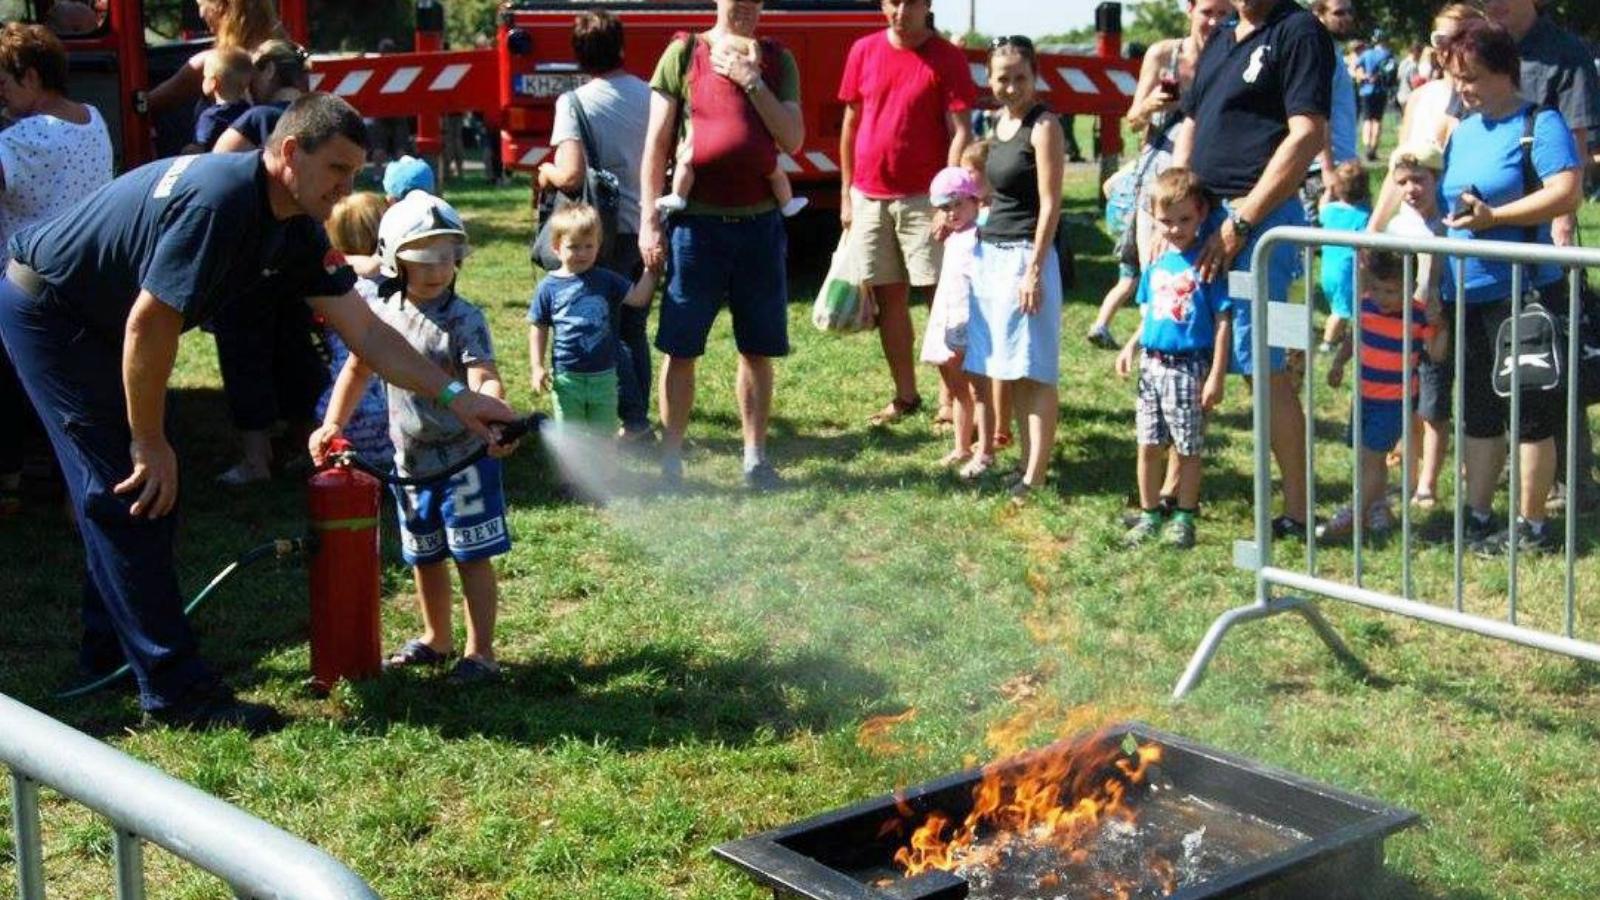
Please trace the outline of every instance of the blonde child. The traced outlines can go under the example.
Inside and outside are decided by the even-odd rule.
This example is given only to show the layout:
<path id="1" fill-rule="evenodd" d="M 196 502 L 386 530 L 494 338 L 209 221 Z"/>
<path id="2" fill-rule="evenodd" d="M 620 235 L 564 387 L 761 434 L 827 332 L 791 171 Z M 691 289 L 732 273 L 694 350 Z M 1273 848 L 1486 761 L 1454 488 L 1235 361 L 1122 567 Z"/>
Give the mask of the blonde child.
<path id="1" fill-rule="evenodd" d="M 686 210 L 695 181 L 692 132 L 687 131 L 677 149 L 671 193 L 657 199 L 656 208 L 665 215 Z M 809 204 L 809 199 L 795 196 L 792 183 L 780 164 L 766 175 L 783 217 L 794 217 Z M 750 38 L 732 34 L 723 34 L 717 40 L 712 51 L 714 55 L 725 53 L 746 57 L 759 70 L 762 61 L 759 41 Z"/>
<path id="2" fill-rule="evenodd" d="M 958 166 L 941 170 L 932 181 L 929 191 L 932 204 L 942 213 L 947 234 L 938 284 L 932 301 L 921 352 L 921 361 L 938 366 L 943 393 L 951 398 L 954 447 L 939 463 L 945 468 L 960 466 L 960 476 L 970 480 L 988 470 L 993 461 L 993 433 L 992 404 L 987 396 L 979 397 L 962 367 L 965 346 L 972 262 L 977 240 L 976 220 L 982 191 L 972 173 Z"/>
<path id="3" fill-rule="evenodd" d="M 185 152 L 210 152 L 224 132 L 251 107 L 249 89 L 254 76 L 254 69 L 250 54 L 236 47 L 213 49 L 206 57 L 203 69 L 202 92 L 211 104 L 198 115 L 192 143 L 185 148 Z"/>
<path id="4" fill-rule="evenodd" d="M 1419 304 L 1414 298 L 1411 319 L 1412 359 L 1404 359 L 1404 308 L 1403 259 L 1399 254 L 1364 249 L 1359 256 L 1365 290 L 1360 312 L 1362 350 L 1357 375 L 1361 401 L 1360 418 L 1359 479 L 1365 527 L 1376 535 L 1393 527 L 1394 518 L 1386 494 L 1388 465 L 1385 457 L 1401 443 L 1406 365 L 1412 368 L 1411 388 L 1414 394 L 1420 384 L 1415 368 L 1424 351 L 1434 362 L 1443 359 L 1449 334 L 1441 327 L 1442 313 L 1437 296 Z M 1353 504 L 1340 508 L 1330 520 L 1316 529 L 1318 540 L 1334 540 L 1347 536 L 1354 530 L 1356 510 Z M 1343 383 L 1345 368 L 1353 353 L 1347 336 L 1327 374 L 1328 385 L 1336 388 Z M 1353 408 L 1350 439 L 1354 442 L 1355 425 Z"/>
<path id="5" fill-rule="evenodd" d="M 325 225 L 331 247 L 347 257 L 375 257 L 380 223 L 389 205 L 382 195 L 371 192 L 358 192 L 345 197 L 335 205 Z M 342 427 L 341 434 L 363 458 L 375 463 L 391 459 L 395 448 L 390 440 L 384 385 L 375 379 L 368 379 L 348 421 Z M 349 350 L 336 330 L 324 327 L 322 340 L 328 351 L 331 378 L 336 382 L 347 362 Z M 378 281 L 370 277 L 358 277 L 355 288 L 368 303 L 376 307 L 380 301 Z M 316 415 L 323 419 L 332 400 L 333 390 L 331 385 L 318 402 Z"/>
<path id="6" fill-rule="evenodd" d="M 1318 213 L 1320 226 L 1331 231 L 1364 231 L 1371 216 L 1371 192 L 1367 173 L 1360 162 L 1350 161 L 1337 166 L 1328 177 L 1325 194 Z M 1355 253 L 1353 248 L 1329 246 L 1322 251 L 1320 284 L 1330 312 L 1323 335 L 1324 350 L 1331 350 L 1344 336 L 1346 324 L 1353 314 L 1355 270 Z"/>
<path id="7" fill-rule="evenodd" d="M 1450 360 L 1435 361 L 1425 357 L 1418 366 L 1421 387 L 1415 411 L 1420 427 L 1414 428 L 1414 453 L 1420 462 L 1415 472 L 1412 502 L 1424 510 L 1435 507 L 1438 485 L 1448 451 L 1454 370 Z M 1438 198 L 1438 182 L 1443 170 L 1443 150 L 1426 138 L 1397 148 L 1390 158 L 1393 181 L 1400 192 L 1403 205 L 1383 228 L 1386 234 L 1411 237 L 1443 236 L 1446 232 Z M 1428 254 L 1419 258 L 1416 282 L 1425 297 L 1432 295 L 1453 302 L 1453 279 L 1448 267 Z"/>
<path id="8" fill-rule="evenodd" d="M 458 213 L 445 201 L 416 190 L 388 209 L 380 222 L 378 247 L 383 272 L 396 287 L 378 303 L 377 314 L 425 357 L 456 377 L 437 399 L 387 385 L 388 410 L 397 472 L 406 477 L 440 471 L 474 454 L 479 442 L 448 409 L 450 401 L 466 388 L 501 399 L 505 392 L 496 366 L 487 322 L 482 312 L 454 290 L 458 267 L 468 251 L 467 236 Z M 466 647 L 448 676 L 451 683 L 466 684 L 498 679 L 500 671 L 492 646 L 499 591 L 491 558 L 509 552 L 511 544 L 505 518 L 500 461 L 515 445 L 491 445 L 488 456 L 441 483 L 396 489 L 403 557 L 414 569 L 425 631 L 388 657 L 386 668 L 441 665 L 453 654 L 449 560 L 454 559 L 465 601 Z M 321 428 L 310 436 L 312 457 L 325 459 L 330 444 L 347 422 L 372 371 L 352 354 L 339 375 Z"/>
<path id="9" fill-rule="evenodd" d="M 657 275 L 647 268 L 635 285 L 613 271 L 595 266 L 602 237 L 602 224 L 599 212 L 587 204 L 573 204 L 556 211 L 551 222 L 552 246 L 562 265 L 541 280 L 529 308 L 531 373 L 535 392 L 553 390 L 555 419 L 564 424 L 585 424 L 597 434 L 611 435 L 617 428 L 617 324 L 622 305 L 647 309 L 655 290 Z"/>
<path id="10" fill-rule="evenodd" d="M 1231 306 L 1224 281 L 1203 281 L 1198 274 L 1198 262 L 1204 246 L 1199 234 L 1211 216 L 1212 205 L 1199 179 L 1187 168 L 1173 167 L 1159 174 L 1150 188 L 1152 212 L 1168 249 L 1142 270 L 1136 296 L 1143 313 L 1141 325 L 1116 359 L 1116 372 L 1125 378 L 1133 372 L 1138 355 L 1137 429 L 1139 448 L 1137 467 L 1141 515 L 1124 536 L 1125 545 L 1140 545 L 1162 535 L 1168 545 L 1185 550 L 1195 543 L 1195 518 L 1199 502 L 1206 416 L 1222 400 L 1232 341 Z M 1160 501 L 1169 446 L 1178 457 L 1177 503 L 1168 520 Z"/>
<path id="11" fill-rule="evenodd" d="M 992 143 L 987 140 L 972 142 L 962 151 L 959 166 L 972 174 L 980 192 L 980 205 L 976 221 L 980 233 L 989 214 L 992 189 L 987 180 L 985 172 Z M 1012 413 L 1012 391 L 1010 382 L 992 380 L 989 401 L 992 411 L 990 417 L 994 424 L 992 449 L 997 450 L 1009 446 L 1013 440 L 1011 429 Z M 941 407 L 946 403 L 941 388 Z"/>

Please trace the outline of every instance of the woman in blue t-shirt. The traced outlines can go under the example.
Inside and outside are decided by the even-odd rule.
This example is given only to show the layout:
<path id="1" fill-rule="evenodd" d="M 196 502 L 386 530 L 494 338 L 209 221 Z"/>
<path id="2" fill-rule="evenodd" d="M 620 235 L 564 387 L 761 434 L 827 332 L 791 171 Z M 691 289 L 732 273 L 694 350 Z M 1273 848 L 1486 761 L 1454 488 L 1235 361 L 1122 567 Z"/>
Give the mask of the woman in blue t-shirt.
<path id="1" fill-rule="evenodd" d="M 1452 134 L 1446 149 L 1442 192 L 1449 215 L 1446 220 L 1450 238 L 1551 244 L 1551 220 L 1575 211 L 1581 201 L 1582 167 L 1567 124 L 1557 111 L 1536 109 L 1519 97 L 1520 61 L 1515 41 L 1505 29 L 1485 21 L 1468 21 L 1456 32 L 1449 46 L 1449 67 L 1468 114 Z M 1509 402 L 1491 389 L 1495 334 L 1511 312 L 1512 265 L 1468 257 L 1465 261 L 1465 328 L 1460 338 L 1465 356 L 1465 376 L 1462 386 L 1468 534 L 1479 551 L 1497 555 L 1507 544 L 1508 532 L 1495 533 L 1490 513 L 1501 468 L 1505 460 Z M 1519 443 L 1523 480 L 1519 499 L 1518 546 L 1536 552 L 1559 549 L 1559 540 L 1546 521 L 1546 500 L 1557 469 L 1554 436 L 1562 424 L 1564 391 L 1530 391 L 1522 393 Z M 1562 272 L 1555 266 L 1526 266 L 1524 286 L 1542 288 L 1559 283 Z M 1522 142 L 1532 116 L 1531 161 L 1540 185 L 1531 190 L 1525 189 Z"/>

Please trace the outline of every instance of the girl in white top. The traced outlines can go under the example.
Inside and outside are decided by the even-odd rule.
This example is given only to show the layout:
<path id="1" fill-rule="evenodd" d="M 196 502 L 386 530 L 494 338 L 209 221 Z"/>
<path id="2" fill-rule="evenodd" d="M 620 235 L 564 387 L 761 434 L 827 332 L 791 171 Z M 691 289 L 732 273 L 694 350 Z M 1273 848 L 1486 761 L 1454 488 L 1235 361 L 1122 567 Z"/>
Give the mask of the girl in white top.
<path id="1" fill-rule="evenodd" d="M 95 108 L 65 98 L 67 66 L 65 52 L 55 34 L 43 26 L 9 23 L 0 29 L 0 101 L 16 123 L 0 133 L 0 241 L 6 241 L 24 226 L 52 218 L 111 180 L 114 157 L 106 125 Z"/>
<path id="2" fill-rule="evenodd" d="M 44 26 L 9 23 L 0 28 L 0 101 L 16 124 L 0 133 L 0 248 L 23 227 L 55 217 L 112 179 L 112 149 L 106 127 L 96 109 L 66 99 L 67 62 L 65 50 L 53 32 Z M 0 353 L 0 421 L 9 433 L 0 440 L 0 517 L 18 512 L 23 431 L 33 416 L 5 353 Z M 0 258 L 9 262 L 9 251 L 0 251 Z"/>

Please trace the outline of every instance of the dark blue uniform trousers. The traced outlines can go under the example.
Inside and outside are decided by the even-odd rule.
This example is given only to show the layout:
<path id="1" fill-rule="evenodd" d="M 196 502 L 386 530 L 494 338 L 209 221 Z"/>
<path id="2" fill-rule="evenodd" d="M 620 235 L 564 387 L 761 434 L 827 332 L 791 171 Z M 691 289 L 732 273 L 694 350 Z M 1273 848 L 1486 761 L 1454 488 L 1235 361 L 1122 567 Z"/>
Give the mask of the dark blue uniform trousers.
<path id="1" fill-rule="evenodd" d="M 111 667 L 118 647 L 135 672 L 144 709 L 161 709 L 215 679 L 197 655 L 195 638 L 183 614 L 174 561 L 175 513 L 154 520 L 130 515 L 129 509 L 137 493 L 117 496 L 112 489 L 132 471 L 121 366 L 121 341 L 90 333 L 69 309 L 46 292 L 42 298 L 30 297 L 9 282 L 0 282 L 0 332 L 26 392 L 36 407 L 63 472 L 86 552 L 86 580 L 83 599 L 84 641 L 81 662 L 99 672 Z"/>

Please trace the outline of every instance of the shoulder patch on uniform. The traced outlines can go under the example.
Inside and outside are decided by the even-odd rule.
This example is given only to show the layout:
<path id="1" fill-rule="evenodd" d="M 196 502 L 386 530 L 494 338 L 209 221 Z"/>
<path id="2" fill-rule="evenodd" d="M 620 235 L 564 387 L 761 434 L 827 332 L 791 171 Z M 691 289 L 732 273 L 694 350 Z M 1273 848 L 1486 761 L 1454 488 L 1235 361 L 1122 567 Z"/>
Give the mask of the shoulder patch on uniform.
<path id="1" fill-rule="evenodd" d="M 346 257 L 338 250 L 330 247 L 323 258 L 323 266 L 327 274 L 331 275 L 336 273 L 339 269 L 349 266 Z"/>
<path id="2" fill-rule="evenodd" d="M 199 157 L 198 155 L 180 156 L 171 164 L 158 182 L 152 195 L 152 199 L 164 199 L 170 196 L 175 188 L 178 181 L 183 174 Z"/>

